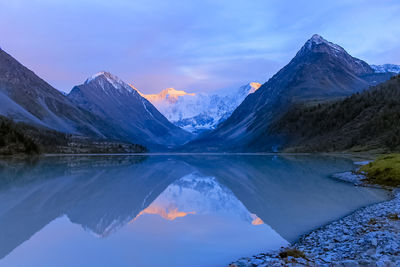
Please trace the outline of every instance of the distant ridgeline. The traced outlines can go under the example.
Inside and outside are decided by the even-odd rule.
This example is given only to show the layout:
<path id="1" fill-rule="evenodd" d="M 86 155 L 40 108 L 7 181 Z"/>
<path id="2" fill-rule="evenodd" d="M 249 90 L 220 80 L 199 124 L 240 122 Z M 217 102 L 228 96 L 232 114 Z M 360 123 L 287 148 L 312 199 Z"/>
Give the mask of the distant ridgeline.
<path id="1" fill-rule="evenodd" d="M 266 134 L 271 135 L 278 135 L 287 140 L 282 148 L 284 151 L 291 152 L 338 151 L 370 151 L 385 152 L 400 151 L 400 74 L 393 77 L 388 81 L 364 91 L 341 100 L 317 104 L 304 104 L 294 106 L 281 117 L 273 123 Z"/>

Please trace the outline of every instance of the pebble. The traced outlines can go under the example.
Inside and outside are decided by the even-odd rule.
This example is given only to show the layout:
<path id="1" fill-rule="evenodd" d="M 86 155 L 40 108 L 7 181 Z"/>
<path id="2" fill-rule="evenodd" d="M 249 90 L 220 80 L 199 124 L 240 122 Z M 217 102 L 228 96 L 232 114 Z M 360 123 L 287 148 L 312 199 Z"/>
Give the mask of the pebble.
<path id="1" fill-rule="evenodd" d="M 234 262 L 228 266 L 233 267 L 266 266 L 287 266 L 291 267 L 304 266 L 374 266 L 400 266 L 400 221 L 389 217 L 393 214 L 398 214 L 400 217 L 400 189 L 393 190 L 393 199 L 388 201 L 372 205 L 358 210 L 349 216 L 345 217 L 314 231 L 307 235 L 302 237 L 295 243 L 287 248 L 283 248 L 276 251 L 271 251 L 251 257 L 246 257 Z M 305 258 L 293 258 L 295 257 L 280 258 L 279 253 L 289 248 L 300 250 L 305 254 Z M 347 180 L 360 186 L 362 177 L 349 177 L 348 173 L 342 176 Z"/>

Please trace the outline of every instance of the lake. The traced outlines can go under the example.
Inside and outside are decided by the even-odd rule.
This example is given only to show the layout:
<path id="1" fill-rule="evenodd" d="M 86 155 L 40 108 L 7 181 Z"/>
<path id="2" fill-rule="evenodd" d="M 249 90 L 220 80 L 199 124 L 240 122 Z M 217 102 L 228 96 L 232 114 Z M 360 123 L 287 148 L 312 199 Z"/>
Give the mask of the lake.
<path id="1" fill-rule="evenodd" d="M 28 160 L 0 160 L 0 266 L 225 266 L 236 259 L 284 246 L 310 231 L 352 212 L 358 208 L 388 199 L 387 193 L 382 190 L 354 186 L 331 178 L 331 174 L 356 169 L 353 161 L 347 158 L 330 156 L 240 155 L 122 155 L 116 156 L 51 156 Z"/>

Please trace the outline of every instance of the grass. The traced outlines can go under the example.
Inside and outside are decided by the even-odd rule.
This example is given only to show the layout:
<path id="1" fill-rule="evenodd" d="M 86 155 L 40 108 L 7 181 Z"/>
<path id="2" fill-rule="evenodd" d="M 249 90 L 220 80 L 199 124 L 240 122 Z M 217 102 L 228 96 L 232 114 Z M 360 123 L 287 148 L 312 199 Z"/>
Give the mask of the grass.
<path id="1" fill-rule="evenodd" d="M 361 167 L 360 170 L 362 172 L 366 175 L 367 179 L 366 179 L 369 183 L 395 187 L 400 186 L 400 154 L 388 154 L 378 158 L 374 161 L 368 164 Z"/>

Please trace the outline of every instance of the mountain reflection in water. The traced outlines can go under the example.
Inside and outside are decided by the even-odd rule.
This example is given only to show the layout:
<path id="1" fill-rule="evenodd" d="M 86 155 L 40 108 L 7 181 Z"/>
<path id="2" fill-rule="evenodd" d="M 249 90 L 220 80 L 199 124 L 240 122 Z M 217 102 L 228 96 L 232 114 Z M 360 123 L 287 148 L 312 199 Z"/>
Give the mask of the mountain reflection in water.
<path id="1" fill-rule="evenodd" d="M 354 169 L 352 161 L 344 158 L 313 156 L 223 155 L 189 155 L 183 156 L 162 155 L 158 156 L 83 156 L 43 157 L 34 162 L 0 161 L 0 246 L 0 266 L 69 266 L 74 265 L 165 266 L 216 266 L 229 263 L 239 257 L 277 248 L 295 240 L 301 235 L 342 216 L 358 208 L 387 198 L 385 192 L 374 189 L 357 187 L 328 178 L 332 173 Z"/>

